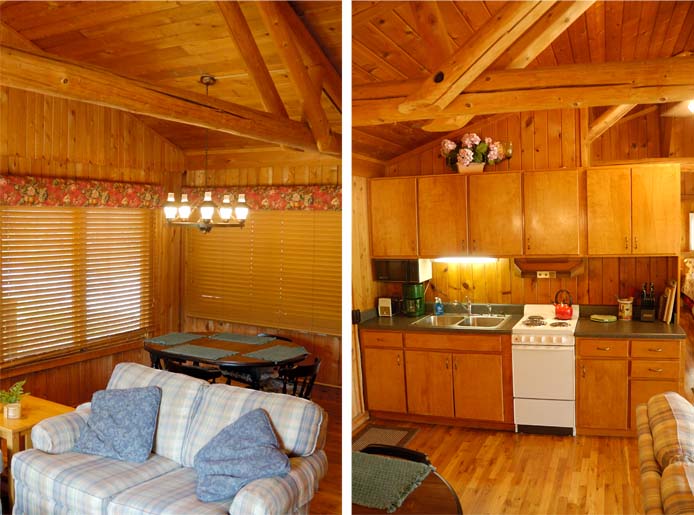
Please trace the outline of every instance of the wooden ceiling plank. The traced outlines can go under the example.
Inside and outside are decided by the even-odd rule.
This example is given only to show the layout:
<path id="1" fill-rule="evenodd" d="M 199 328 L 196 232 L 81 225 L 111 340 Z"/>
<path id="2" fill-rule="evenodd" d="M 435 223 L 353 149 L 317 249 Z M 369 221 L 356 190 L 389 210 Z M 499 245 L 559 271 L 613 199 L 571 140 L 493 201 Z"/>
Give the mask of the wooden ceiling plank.
<path id="1" fill-rule="evenodd" d="M 451 118 L 440 118 L 434 119 L 422 127 L 425 130 L 429 132 L 442 132 L 453 131 L 465 127 L 474 117 L 474 115 L 461 115 L 459 116 L 455 116 Z"/>
<path id="2" fill-rule="evenodd" d="M 677 2 L 670 21 L 669 22 L 667 31 L 658 55 L 661 57 L 667 57 L 675 55 L 675 48 L 686 21 L 692 22 L 692 18 L 688 17 L 690 13 L 694 13 L 694 4 L 683 2 Z"/>
<path id="3" fill-rule="evenodd" d="M 265 110 L 284 118 L 288 118 L 288 114 L 267 67 L 259 50 L 249 26 L 237 1 L 217 1 L 217 6 L 228 27 L 229 33 L 245 63 L 250 75 L 258 90 Z"/>
<path id="4" fill-rule="evenodd" d="M 686 50 L 692 50 L 687 47 L 687 43 L 690 39 L 690 35 L 694 36 L 694 4 L 691 4 L 686 18 L 673 49 L 673 55 L 676 55 Z"/>
<path id="5" fill-rule="evenodd" d="M 622 26 L 624 2 L 611 2 L 605 2 L 605 62 L 615 62 L 621 60 L 622 32 Z"/>
<path id="6" fill-rule="evenodd" d="M 595 0 L 590 1 L 558 2 L 550 9 L 498 59 L 494 62 L 494 68 L 509 68 L 513 69 L 524 68 L 528 65 L 563 32 L 569 28 L 580 16 L 594 4 Z"/>
<path id="7" fill-rule="evenodd" d="M 300 50 L 309 60 L 311 64 L 322 66 L 325 74 L 323 88 L 330 99 L 340 112 L 342 109 L 342 79 L 339 72 L 332 63 L 321 47 L 308 30 L 304 24 L 287 2 L 275 2 L 277 8 L 293 33 L 293 38 Z"/>
<path id="8" fill-rule="evenodd" d="M 591 124 L 586 138 L 588 143 L 594 141 L 633 109 L 636 104 L 624 104 L 612 106 L 608 109 Z"/>
<path id="9" fill-rule="evenodd" d="M 416 22 L 416 29 L 421 38 L 427 50 L 426 54 L 428 58 L 425 64 L 428 70 L 435 70 L 442 57 L 448 58 L 452 54 L 453 48 L 446 27 L 445 21 L 442 16 L 437 2 L 419 1 L 412 1 L 410 3 Z"/>
<path id="10" fill-rule="evenodd" d="M 598 63 L 602 63 L 606 61 L 605 52 L 605 3 L 601 1 L 595 4 L 588 9 L 585 14 L 588 36 L 588 42 L 591 62 Z"/>
<path id="11" fill-rule="evenodd" d="M 409 112 L 430 106 L 435 106 L 442 109 L 449 105 L 459 94 L 552 6 L 555 1 L 537 2 L 510 2 L 496 15 L 491 23 L 476 33 L 473 42 L 468 46 L 461 48 L 452 56 L 444 61 L 437 72 L 423 82 L 418 91 L 410 95 L 399 107 L 400 111 Z"/>
<path id="12" fill-rule="evenodd" d="M 0 21 L 0 44 L 16 48 L 33 51 L 36 50 L 40 51 L 40 48 L 4 22 Z"/>
<path id="13" fill-rule="evenodd" d="M 281 12 L 277 7 L 277 2 L 259 2 L 258 6 L 267 28 L 274 40 L 279 54 L 289 72 L 289 76 L 295 87 L 296 92 L 302 100 L 305 114 L 319 150 L 323 151 L 336 148 L 337 139 L 333 134 L 326 114 L 321 104 L 320 97 L 310 78 L 305 65 L 297 48 L 294 44 L 292 31 L 286 23 Z"/>
<path id="14" fill-rule="evenodd" d="M 583 16 L 578 18 L 575 22 L 568 27 L 566 33 L 569 37 L 573 59 L 572 63 L 590 63 L 591 61 L 589 42 L 585 16 Z"/>
<path id="15" fill-rule="evenodd" d="M 641 109 L 628 115 L 624 116 L 617 121 L 614 125 L 622 124 L 635 119 L 640 118 L 649 114 L 655 111 L 658 111 L 660 106 L 658 105 L 653 105 Z"/>
<path id="16" fill-rule="evenodd" d="M 659 5 L 657 16 L 655 18 L 653 34 L 645 58 L 652 59 L 666 56 L 661 54 L 663 43 L 669 31 L 675 30 L 674 25 L 684 20 L 674 20 L 673 15 L 677 2 L 671 1 L 661 1 Z"/>
<path id="17" fill-rule="evenodd" d="M 26 51 L 0 45 L 0 85 L 91 103 L 125 111 L 183 123 L 309 151 L 317 151 L 310 131 L 305 124 L 289 120 L 277 120 L 274 116 L 241 106 L 185 91 L 168 89 L 120 76 L 109 71 L 41 53 Z"/>
<path id="18" fill-rule="evenodd" d="M 397 1 L 387 2 L 379 1 L 381 2 L 368 2 L 372 5 L 362 9 L 360 8 L 367 2 L 354 2 L 353 9 L 360 9 L 352 15 L 352 29 L 354 30 L 367 23 L 376 17 L 384 15 L 406 2 Z"/>
<path id="19" fill-rule="evenodd" d="M 648 58 L 649 52 L 652 42 L 660 2 L 644 2 L 642 8 L 641 16 L 639 22 L 634 57 L 637 60 L 643 60 Z"/>
<path id="20" fill-rule="evenodd" d="M 641 15 L 642 5 L 645 2 L 629 2 L 624 9 L 622 23 L 622 36 L 621 55 L 620 59 L 623 61 L 629 61 L 634 60 L 637 38 L 638 28 Z"/>

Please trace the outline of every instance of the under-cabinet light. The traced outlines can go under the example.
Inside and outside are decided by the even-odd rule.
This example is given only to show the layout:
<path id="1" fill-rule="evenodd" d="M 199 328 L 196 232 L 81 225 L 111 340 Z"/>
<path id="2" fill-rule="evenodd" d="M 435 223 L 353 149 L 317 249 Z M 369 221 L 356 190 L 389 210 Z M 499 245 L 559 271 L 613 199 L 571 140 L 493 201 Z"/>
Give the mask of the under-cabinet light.
<path id="1" fill-rule="evenodd" d="M 434 259 L 433 261 L 439 263 L 446 263 L 475 264 L 492 263 L 497 262 L 497 258 L 487 257 L 443 257 Z"/>
<path id="2" fill-rule="evenodd" d="M 694 100 L 690 100 L 688 104 L 688 110 L 693 113 L 694 113 Z"/>

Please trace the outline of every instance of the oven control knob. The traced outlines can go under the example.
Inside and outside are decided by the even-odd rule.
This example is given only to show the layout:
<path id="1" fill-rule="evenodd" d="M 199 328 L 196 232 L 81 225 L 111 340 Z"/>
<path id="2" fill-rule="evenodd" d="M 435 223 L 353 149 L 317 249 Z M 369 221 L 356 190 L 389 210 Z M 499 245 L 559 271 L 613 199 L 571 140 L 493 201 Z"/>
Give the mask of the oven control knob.
<path id="1" fill-rule="evenodd" d="M 528 339 L 529 343 L 534 343 L 535 339 L 535 337 L 533 336 L 529 336 Z"/>

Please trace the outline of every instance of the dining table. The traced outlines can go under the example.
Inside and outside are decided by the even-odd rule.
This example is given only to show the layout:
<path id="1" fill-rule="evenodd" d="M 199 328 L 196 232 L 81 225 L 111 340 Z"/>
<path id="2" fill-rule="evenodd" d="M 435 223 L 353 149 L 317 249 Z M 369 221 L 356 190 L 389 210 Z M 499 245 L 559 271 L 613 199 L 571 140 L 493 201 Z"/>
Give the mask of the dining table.
<path id="1" fill-rule="evenodd" d="M 203 363 L 217 367 L 222 371 L 238 372 L 249 375 L 250 387 L 257 390 L 261 389 L 261 376 L 263 371 L 272 368 L 285 366 L 300 362 L 307 358 L 310 354 L 302 345 L 267 335 L 253 335 L 223 332 L 213 333 L 195 333 L 177 332 L 149 338 L 144 341 L 144 348 L 150 355 L 152 368 L 163 369 L 167 360 L 192 362 L 196 365 Z"/>

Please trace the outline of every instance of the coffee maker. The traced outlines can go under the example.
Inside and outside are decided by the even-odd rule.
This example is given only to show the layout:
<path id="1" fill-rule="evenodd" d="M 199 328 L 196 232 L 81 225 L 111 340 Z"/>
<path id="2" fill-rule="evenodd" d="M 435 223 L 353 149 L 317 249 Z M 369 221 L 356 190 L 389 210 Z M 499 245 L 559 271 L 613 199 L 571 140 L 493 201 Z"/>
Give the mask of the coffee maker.
<path id="1" fill-rule="evenodd" d="M 425 289 L 423 283 L 413 283 L 411 284 L 403 284 L 403 311 L 406 316 L 413 317 L 425 315 L 425 306 L 424 295 Z"/>

